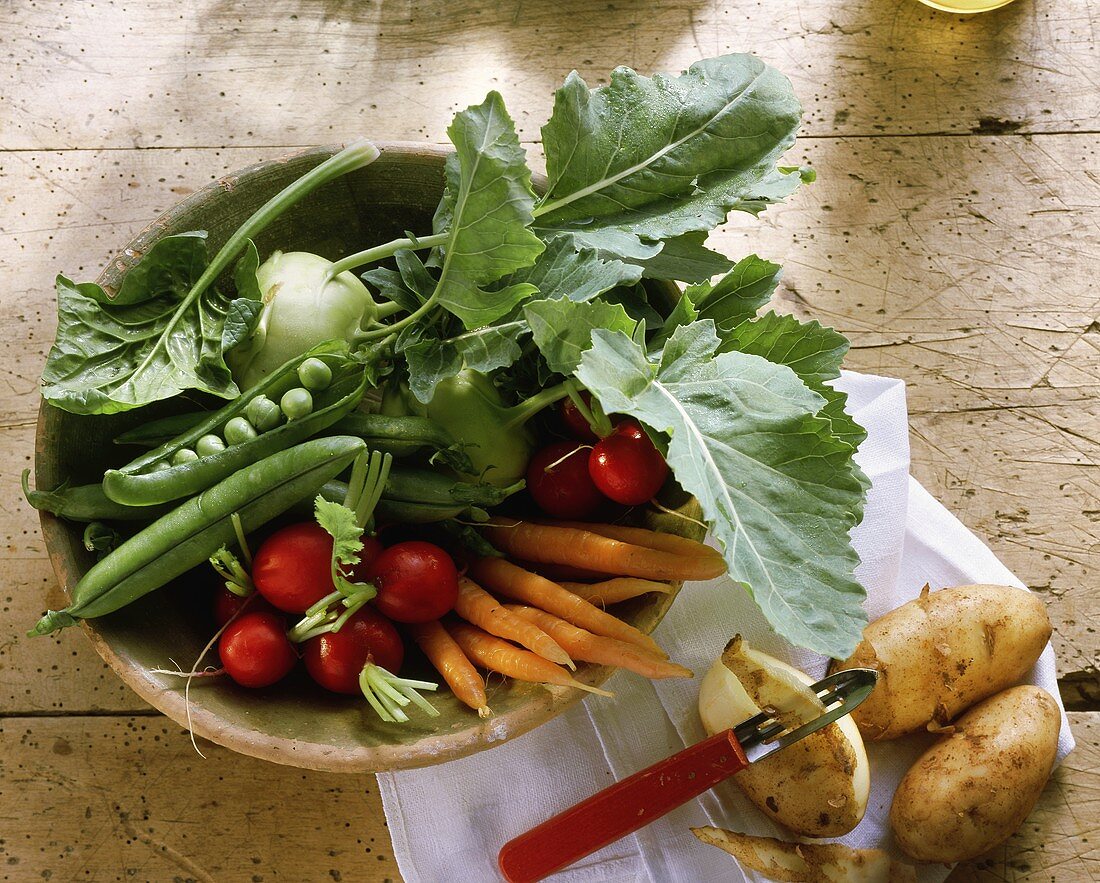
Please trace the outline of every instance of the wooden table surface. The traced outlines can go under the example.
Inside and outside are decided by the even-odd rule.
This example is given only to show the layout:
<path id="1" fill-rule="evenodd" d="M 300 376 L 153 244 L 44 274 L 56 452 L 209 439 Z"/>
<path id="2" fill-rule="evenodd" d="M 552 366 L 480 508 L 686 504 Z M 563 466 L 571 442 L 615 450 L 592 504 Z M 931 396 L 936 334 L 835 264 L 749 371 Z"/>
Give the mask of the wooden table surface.
<path id="1" fill-rule="evenodd" d="M 733 256 L 755 251 L 786 266 L 779 298 L 786 307 L 833 324 L 853 339 L 850 368 L 903 378 L 908 384 L 914 473 L 1045 600 L 1054 623 L 1062 689 L 1080 748 L 1055 774 L 1036 811 L 1006 847 L 955 872 L 952 881 L 1099 879 L 1100 684 L 1096 670 L 1100 638 L 1090 620 L 1100 593 L 1100 289 L 1096 284 L 1100 254 L 1100 7 L 1085 0 L 1020 0 L 1002 10 L 969 19 L 933 12 L 910 0 L 555 1 L 466 0 L 81 2 L 0 0 L 0 419 L 3 547 L 0 562 L 0 872 L 3 880 L 398 880 L 373 777 L 338 777 L 272 766 L 213 748 L 201 760 L 183 732 L 129 694 L 77 631 L 30 641 L 22 635 L 44 607 L 61 601 L 32 512 L 18 492 L 18 473 L 31 462 L 39 374 L 55 328 L 53 275 L 91 278 L 132 234 L 176 200 L 228 170 L 299 147 L 358 136 L 440 142 L 453 112 L 498 88 L 534 152 L 554 88 L 572 67 L 597 84 L 620 62 L 647 72 L 680 70 L 698 58 L 728 51 L 752 51 L 790 76 L 805 106 L 805 124 L 792 158 L 816 166 L 819 181 L 757 223 L 739 218 L 712 240 Z"/>

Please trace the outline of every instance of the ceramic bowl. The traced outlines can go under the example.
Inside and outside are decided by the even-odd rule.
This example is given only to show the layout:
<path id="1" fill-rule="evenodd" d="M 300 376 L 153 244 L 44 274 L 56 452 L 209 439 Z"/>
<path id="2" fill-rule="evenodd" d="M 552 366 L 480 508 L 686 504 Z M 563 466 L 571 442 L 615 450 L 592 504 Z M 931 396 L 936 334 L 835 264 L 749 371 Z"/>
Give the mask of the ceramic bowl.
<path id="1" fill-rule="evenodd" d="M 435 719 L 414 711 L 407 725 L 381 723 L 363 700 L 330 694 L 314 686 L 300 666 L 288 679 L 266 690 L 243 690 L 224 677 L 197 681 L 190 690 L 191 724 L 196 735 L 246 755 L 304 768 L 332 771 L 379 771 L 427 766 L 487 749 L 522 734 L 560 714 L 584 695 L 579 690 L 490 679 L 490 698 L 494 715 L 484 722 L 443 688 L 430 699 L 442 714 Z M 385 144 L 377 162 L 323 187 L 288 211 L 256 240 L 262 256 L 276 248 L 312 251 L 332 259 L 413 231 L 427 231 L 442 191 L 445 151 L 419 145 Z M 213 633 L 208 603 L 214 580 L 199 569 L 116 613 L 84 623 L 83 629 L 101 656 L 141 698 L 182 726 L 188 722 L 182 679 L 150 671 L 173 666 L 171 659 L 188 668 Z M 109 289 L 117 289 L 130 266 L 160 237 L 193 229 L 207 229 L 211 255 L 262 202 L 334 152 L 334 148 L 317 148 L 254 165 L 226 176 L 186 198 L 141 232 L 107 267 L 97 281 Z M 76 416 L 43 404 L 36 429 L 35 486 L 49 490 L 67 480 L 77 484 L 99 481 L 106 465 L 126 462 L 128 454 L 110 441 L 121 431 L 174 408 L 167 401 L 128 414 L 100 417 Z M 58 580 L 63 587 L 72 587 L 94 561 L 82 544 L 82 526 L 42 513 L 42 532 Z M 674 599 L 673 594 L 651 595 L 620 605 L 614 612 L 648 632 L 656 626 Z M 611 668 L 581 665 L 577 677 L 588 684 L 599 685 L 612 674 Z M 435 675 L 413 649 L 405 670 L 413 677 Z M 665 518 L 665 528 L 681 532 L 685 520 Z M 675 286 L 657 286 L 666 297 L 675 297 Z M 217 664 L 216 651 L 207 661 Z"/>

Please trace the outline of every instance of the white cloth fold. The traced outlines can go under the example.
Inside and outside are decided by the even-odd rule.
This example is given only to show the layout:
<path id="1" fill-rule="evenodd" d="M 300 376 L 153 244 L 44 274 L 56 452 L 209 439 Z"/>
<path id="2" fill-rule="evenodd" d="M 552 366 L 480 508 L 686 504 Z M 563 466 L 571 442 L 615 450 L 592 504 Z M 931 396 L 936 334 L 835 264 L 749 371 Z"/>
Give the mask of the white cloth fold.
<path id="1" fill-rule="evenodd" d="M 654 635 L 674 660 L 696 671 L 696 679 L 650 682 L 621 671 L 608 682 L 615 698 L 592 697 L 523 737 L 481 753 L 436 767 L 377 776 L 399 868 L 407 883 L 499 881 L 495 854 L 508 840 L 602 788 L 705 737 L 696 710 L 699 680 L 733 633 L 740 632 L 754 646 L 785 659 L 817 678 L 825 671 L 825 658 L 792 648 L 772 632 L 747 594 L 725 579 L 687 585 Z M 935 588 L 981 582 L 1022 586 L 975 536 L 909 476 L 908 426 L 902 381 L 846 372 L 836 385 L 849 393 L 848 409 L 869 432 L 857 459 L 872 481 L 863 522 L 853 531 L 853 542 L 862 559 L 856 575 L 867 590 L 866 610 L 873 619 L 917 596 L 925 582 Z M 550 878 L 561 883 L 738 881 L 763 879 L 741 869 L 729 855 L 697 841 L 687 828 L 709 824 L 740 831 L 794 839 L 765 817 L 728 781 L 659 820 Z M 917 736 L 868 746 L 872 772 L 871 798 L 864 821 L 842 842 L 893 849 L 887 820 L 892 794 L 901 777 L 931 738 Z M 1058 697 L 1054 653 L 1049 645 L 1027 679 Z M 948 875 L 946 867 L 921 867 L 920 883 L 937 883 Z M 1063 713 L 1058 760 L 1073 749 L 1073 740 Z"/>

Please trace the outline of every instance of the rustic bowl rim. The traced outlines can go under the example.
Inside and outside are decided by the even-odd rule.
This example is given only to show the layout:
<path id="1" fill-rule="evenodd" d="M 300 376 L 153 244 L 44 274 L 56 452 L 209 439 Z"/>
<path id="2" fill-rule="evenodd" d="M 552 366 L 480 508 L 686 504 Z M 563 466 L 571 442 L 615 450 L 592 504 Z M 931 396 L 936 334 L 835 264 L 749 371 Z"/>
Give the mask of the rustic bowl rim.
<path id="1" fill-rule="evenodd" d="M 182 690 L 167 688 L 137 661 L 120 652 L 96 629 L 94 620 L 83 620 L 80 625 L 98 654 L 141 699 L 196 736 L 247 756 L 295 767 L 328 772 L 383 772 L 427 766 L 470 755 L 524 734 L 557 716 L 588 695 L 580 690 L 549 685 L 518 708 L 484 720 L 472 718 L 470 726 L 460 731 L 429 734 L 414 743 L 363 745 L 350 749 L 307 740 L 283 737 L 231 723 L 194 700 L 188 707 Z M 119 254 L 144 249 L 166 231 L 169 220 L 175 215 L 203 204 L 234 188 L 236 181 L 259 174 L 270 167 L 313 154 L 322 157 L 336 152 L 340 145 L 325 145 L 296 150 L 275 158 L 262 160 L 225 174 L 176 203 L 139 231 Z M 43 538 L 55 576 L 65 592 L 68 564 L 65 553 L 71 527 L 63 520 L 43 510 L 39 512 Z M 399 157 L 428 156 L 444 158 L 454 150 L 446 146 L 407 141 L 376 141 L 383 156 Z M 45 427 L 50 406 L 41 400 L 35 438 L 35 472 L 41 459 L 49 456 Z M 658 596 L 646 610 L 650 630 L 664 617 L 682 584 L 674 582 L 672 592 Z M 616 670 L 607 666 L 588 666 L 582 681 L 593 686 L 604 683 Z M 533 180 L 537 187 L 546 179 L 535 173 Z M 103 283 L 110 262 L 96 280 Z"/>

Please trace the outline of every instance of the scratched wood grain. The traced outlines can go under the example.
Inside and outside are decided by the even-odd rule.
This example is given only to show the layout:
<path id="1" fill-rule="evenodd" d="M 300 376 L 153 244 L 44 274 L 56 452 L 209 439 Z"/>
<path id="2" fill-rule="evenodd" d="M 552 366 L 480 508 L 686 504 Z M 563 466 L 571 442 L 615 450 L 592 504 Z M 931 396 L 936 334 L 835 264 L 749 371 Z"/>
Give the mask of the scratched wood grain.
<path id="1" fill-rule="evenodd" d="M 373 777 L 337 776 L 270 765 L 203 743 L 204 759 L 195 754 L 183 731 L 158 716 L 11 718 L 0 720 L 0 797 L 3 807 L 0 835 L 0 880 L 181 880 L 204 881 L 325 880 L 373 883 L 399 879 Z M 981 861 L 957 869 L 949 883 L 989 883 L 993 881 L 1093 881 L 1100 847 L 1087 841 L 1099 812 L 1100 713 L 1074 713 L 1070 718 L 1081 745 L 1056 772 L 1027 824 L 1009 843 Z"/>
<path id="2" fill-rule="evenodd" d="M 1055 624 L 1064 695 L 1084 708 L 1099 708 L 1098 640 L 1089 620 L 1097 599 L 1098 527 L 1100 308 L 1094 277 L 1100 200 L 1098 7 L 1087 0 L 1020 0 L 997 13 L 965 19 L 929 11 L 913 0 L 795 3 L 760 0 L 534 4 L 488 0 L 383 3 L 195 0 L 170 4 L 0 1 L 0 575 L 0 760 L 0 867 L 3 879 L 397 879 L 374 784 L 266 766 L 214 750 L 200 762 L 177 727 L 144 712 L 75 632 L 29 642 L 21 632 L 58 594 L 31 513 L 17 492 L 18 473 L 29 461 L 36 404 L 35 382 L 55 327 L 49 280 L 58 270 L 87 278 L 149 218 L 209 179 L 287 146 L 343 140 L 359 134 L 440 142 L 452 112 L 495 88 L 503 93 L 533 151 L 556 84 L 574 67 L 595 85 L 619 62 L 647 71 L 680 69 L 702 56 L 749 49 L 789 74 L 806 108 L 805 136 L 796 152 L 819 168 L 820 181 L 760 224 L 739 218 L 714 240 L 735 255 L 752 250 L 786 264 L 780 306 L 834 324 L 853 339 L 852 368 L 903 377 L 909 383 L 914 473 L 1045 599 Z M 1088 836 L 1095 827 L 1100 714 L 1072 715 L 1080 747 L 1055 777 L 1035 814 L 1004 849 L 955 873 L 953 881 L 1096 879 L 1099 857 Z"/>
<path id="3" fill-rule="evenodd" d="M 455 110 L 499 88 L 516 116 L 522 138 L 534 139 L 550 108 L 551 92 L 573 68 L 594 84 L 605 81 L 613 65 L 626 64 L 647 72 L 682 69 L 700 58 L 732 51 L 753 51 L 789 75 L 806 107 L 809 134 L 876 134 L 1085 131 L 1100 128 L 1095 40 L 1100 8 L 1086 0 L 1022 0 L 988 15 L 965 18 L 935 12 L 912 0 L 794 3 L 777 0 L 623 0 L 619 2 L 503 0 L 388 0 L 376 3 L 263 0 L 139 3 L 134 0 L 41 0 L 33 4 L 7 0 L 0 36 L 0 58 L 11 59 L 0 77 L 0 145 L 19 149 L 312 144 L 400 127 L 407 138 L 435 138 Z"/>

